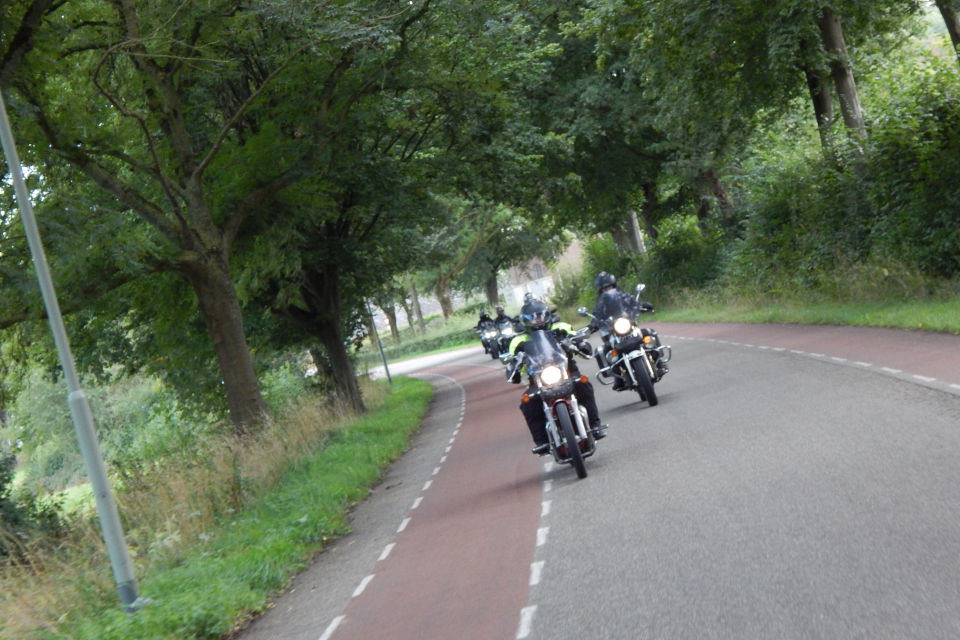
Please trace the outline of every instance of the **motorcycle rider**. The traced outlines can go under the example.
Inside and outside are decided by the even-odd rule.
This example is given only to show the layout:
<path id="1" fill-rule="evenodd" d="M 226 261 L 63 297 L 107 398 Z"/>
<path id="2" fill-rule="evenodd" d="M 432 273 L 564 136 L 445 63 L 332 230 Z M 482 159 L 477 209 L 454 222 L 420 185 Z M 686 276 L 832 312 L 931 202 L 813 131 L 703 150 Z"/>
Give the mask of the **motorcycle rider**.
<path id="1" fill-rule="evenodd" d="M 559 341 L 573 332 L 572 326 L 557 319 L 544 302 L 532 298 L 522 306 L 520 316 L 525 332 L 512 340 L 509 351 L 513 355 L 522 351 L 530 333 L 537 330 L 553 330 Z M 574 394 L 580 404 L 587 410 L 589 426 L 596 440 L 605 437 L 607 425 L 601 424 L 593 387 L 589 381 L 583 382 L 579 380 L 580 373 L 571 353 L 568 353 L 568 370 L 574 379 Z M 521 402 L 520 409 L 526 421 L 535 445 L 530 452 L 543 456 L 550 451 L 546 429 L 546 417 L 542 402 Z M 521 382 L 522 373 L 518 363 L 514 363 L 507 373 L 508 379 L 517 385 Z M 532 380 L 528 380 L 528 393 L 535 390 Z"/>
<path id="2" fill-rule="evenodd" d="M 499 326 L 505 321 L 508 321 L 512 324 L 518 323 L 520 319 L 505 314 L 504 306 L 498 304 L 495 309 L 496 315 L 494 319 L 495 323 Z"/>
<path id="3" fill-rule="evenodd" d="M 481 338 L 485 353 L 489 353 L 489 340 L 483 336 L 484 330 L 495 327 L 493 320 L 485 310 L 479 314 L 479 320 L 475 328 L 475 330 Z"/>
<path id="4" fill-rule="evenodd" d="M 650 312 L 654 311 L 653 305 L 647 301 L 641 302 L 618 287 L 615 275 L 602 270 L 595 278 L 594 284 L 598 296 L 593 309 L 594 318 L 588 325 L 591 333 L 599 330 L 603 325 L 603 317 L 605 305 L 603 298 L 611 292 L 618 298 L 623 309 L 635 317 L 642 312 Z M 614 390 L 621 390 L 624 385 L 622 375 L 626 373 L 621 370 L 613 386 Z M 668 369 L 666 363 L 657 358 L 656 362 L 660 375 L 667 373 Z M 602 338 L 604 342 L 604 354 L 609 350 L 608 335 L 604 334 Z M 598 355 L 598 362 L 602 369 L 604 365 Z M 654 335 L 659 345 L 659 338 L 654 331 Z"/>

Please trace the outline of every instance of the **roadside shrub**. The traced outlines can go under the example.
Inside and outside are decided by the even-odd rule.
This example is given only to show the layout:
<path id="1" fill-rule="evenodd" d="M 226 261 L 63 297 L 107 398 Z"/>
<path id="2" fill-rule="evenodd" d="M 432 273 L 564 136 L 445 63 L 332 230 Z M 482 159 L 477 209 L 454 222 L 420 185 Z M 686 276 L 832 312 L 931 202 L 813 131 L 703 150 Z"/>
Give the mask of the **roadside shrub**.
<path id="1" fill-rule="evenodd" d="M 721 253 L 721 234 L 709 232 L 705 235 L 698 224 L 696 216 L 678 214 L 666 218 L 657 225 L 657 239 L 650 243 L 649 258 L 642 272 L 649 285 L 662 289 L 705 285 L 718 275 L 718 263 Z"/>

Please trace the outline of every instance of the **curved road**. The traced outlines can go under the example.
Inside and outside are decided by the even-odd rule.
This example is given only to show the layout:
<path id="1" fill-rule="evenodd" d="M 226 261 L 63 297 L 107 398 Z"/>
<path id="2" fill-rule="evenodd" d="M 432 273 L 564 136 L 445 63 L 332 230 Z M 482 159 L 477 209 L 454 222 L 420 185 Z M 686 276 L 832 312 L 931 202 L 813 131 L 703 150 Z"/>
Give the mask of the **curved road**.
<path id="1" fill-rule="evenodd" d="M 245 639 L 566 638 L 957 638 L 960 628 L 960 336 L 857 328 L 652 323 L 675 349 L 671 372 L 657 387 L 661 405 L 650 409 L 633 395 L 600 388 L 598 400 L 610 434 L 587 464 L 590 475 L 579 482 L 570 467 L 557 467 L 529 454 L 530 441 L 516 405 L 521 387 L 505 383 L 501 366 L 474 348 L 390 367 L 393 374 L 410 373 L 432 381 L 437 392 L 429 414 L 411 447 L 353 515 L 354 533 L 336 542 L 296 579 L 289 592 L 239 636 Z"/>

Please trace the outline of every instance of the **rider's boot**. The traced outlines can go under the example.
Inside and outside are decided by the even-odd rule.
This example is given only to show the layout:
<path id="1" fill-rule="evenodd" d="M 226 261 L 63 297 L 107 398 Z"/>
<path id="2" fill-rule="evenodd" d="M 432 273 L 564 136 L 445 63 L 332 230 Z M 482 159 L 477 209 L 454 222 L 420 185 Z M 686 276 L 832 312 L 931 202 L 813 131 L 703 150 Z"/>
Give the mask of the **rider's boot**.
<path id="1" fill-rule="evenodd" d="M 538 443 L 531 449 L 531 453 L 538 455 L 546 455 L 549 451 L 549 443 Z"/>
<path id="2" fill-rule="evenodd" d="M 591 430 L 596 441 L 605 437 L 606 437 L 606 430 L 609 425 L 603 424 L 592 425 Z"/>

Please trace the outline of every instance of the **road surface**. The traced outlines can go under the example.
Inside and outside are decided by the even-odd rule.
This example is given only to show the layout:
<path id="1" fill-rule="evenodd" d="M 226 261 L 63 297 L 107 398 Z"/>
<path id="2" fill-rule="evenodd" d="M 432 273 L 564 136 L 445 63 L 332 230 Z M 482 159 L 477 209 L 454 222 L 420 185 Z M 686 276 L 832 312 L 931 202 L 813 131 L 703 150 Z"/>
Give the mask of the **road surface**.
<path id="1" fill-rule="evenodd" d="M 436 396 L 424 424 L 409 450 L 353 515 L 354 532 L 333 544 L 241 638 L 260 639 L 584 638 L 588 639 L 681 638 L 958 638 L 960 627 L 960 337 L 926 333 L 854 328 L 652 323 L 675 351 L 670 373 L 657 387 L 660 405 L 650 408 L 633 394 L 598 388 L 598 400 L 610 433 L 587 463 L 587 479 L 529 454 L 530 441 L 517 406 L 520 387 L 505 382 L 501 366 L 474 348 L 391 366 L 391 373 L 421 376 L 435 385 Z M 596 370 L 589 361 L 581 366 L 586 374 Z"/>

